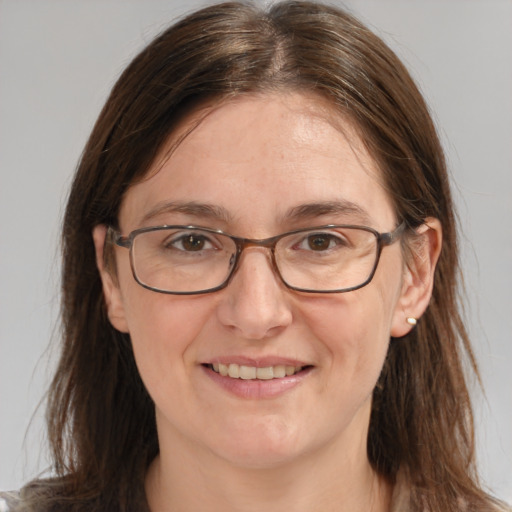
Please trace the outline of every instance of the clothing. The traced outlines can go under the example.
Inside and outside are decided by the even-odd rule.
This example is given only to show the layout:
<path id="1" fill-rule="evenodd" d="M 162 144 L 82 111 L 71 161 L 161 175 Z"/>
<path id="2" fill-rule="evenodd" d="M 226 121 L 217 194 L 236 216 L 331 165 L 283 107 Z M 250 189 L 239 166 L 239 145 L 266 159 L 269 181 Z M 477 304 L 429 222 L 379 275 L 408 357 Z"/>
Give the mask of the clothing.
<path id="1" fill-rule="evenodd" d="M 10 512 L 14 510 L 16 504 L 19 500 L 18 493 L 6 492 L 0 492 L 0 512 Z"/>
<path id="2" fill-rule="evenodd" d="M 391 501 L 390 512 L 409 512 L 410 508 L 410 491 L 408 483 L 405 480 L 403 473 L 399 471 L 397 476 L 397 480 L 394 488 Z"/>

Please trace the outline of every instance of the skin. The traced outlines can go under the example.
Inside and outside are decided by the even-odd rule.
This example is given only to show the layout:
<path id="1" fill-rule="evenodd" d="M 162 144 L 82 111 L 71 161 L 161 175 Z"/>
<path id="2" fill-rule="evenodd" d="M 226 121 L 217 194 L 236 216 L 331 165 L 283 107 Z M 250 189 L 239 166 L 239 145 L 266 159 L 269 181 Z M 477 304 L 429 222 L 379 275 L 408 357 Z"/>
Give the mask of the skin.
<path id="1" fill-rule="evenodd" d="M 380 373 L 391 336 L 402 336 L 410 330 L 406 317 L 421 317 L 430 297 L 434 269 L 441 243 L 440 223 L 430 218 L 419 231 L 422 239 L 413 262 L 404 263 L 399 242 L 384 248 L 372 283 L 354 292 L 326 295 L 298 293 L 287 289 L 274 273 L 266 248 L 246 249 L 237 272 L 225 290 L 194 296 L 163 295 L 144 289 L 133 280 L 127 249 L 116 247 L 116 279 L 102 266 L 105 226 L 97 226 L 93 232 L 109 317 L 115 328 L 130 333 L 140 374 L 155 403 L 160 450 L 147 475 L 146 488 L 149 504 L 153 511 L 288 510 L 385 511 L 389 506 L 392 488 L 374 473 L 367 459 L 366 442 L 371 406 L 371 394 Z M 165 224 L 193 224 L 222 230 L 242 237 L 265 238 L 293 229 L 330 223 L 363 224 L 382 232 L 392 231 L 397 224 L 392 203 L 379 183 L 377 169 L 348 122 L 330 117 L 328 108 L 319 98 L 292 93 L 242 97 L 215 107 L 168 156 L 168 150 L 181 131 L 175 133 L 154 164 L 146 180 L 132 186 L 124 198 L 119 217 L 122 235 L 140 227 Z M 203 364 L 243 357 L 258 362 L 267 357 L 293 359 L 313 368 L 292 388 L 271 398 L 245 398 L 234 395 L 211 379 Z M 299 205 L 337 201 L 358 206 L 345 211 L 311 213 L 300 218 L 288 215 Z M 161 211 L 161 206 L 171 201 L 203 203 L 223 209 L 222 218 L 191 211 Z M 192 126 L 194 114 L 181 124 L 182 133 Z"/>

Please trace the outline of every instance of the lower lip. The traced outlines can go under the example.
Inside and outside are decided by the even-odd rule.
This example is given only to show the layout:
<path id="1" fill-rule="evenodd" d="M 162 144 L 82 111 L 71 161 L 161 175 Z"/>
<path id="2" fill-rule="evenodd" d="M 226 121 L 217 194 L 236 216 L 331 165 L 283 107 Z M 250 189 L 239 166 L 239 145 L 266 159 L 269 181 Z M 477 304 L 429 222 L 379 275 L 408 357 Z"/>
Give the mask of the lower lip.
<path id="1" fill-rule="evenodd" d="M 261 380 L 255 379 L 251 380 L 247 380 L 222 376 L 207 366 L 202 366 L 203 369 L 207 376 L 224 389 L 230 393 L 238 397 L 248 399 L 263 399 L 276 397 L 298 386 L 310 373 L 313 368 L 307 368 L 294 375 L 288 376 L 281 378 L 266 380 Z"/>

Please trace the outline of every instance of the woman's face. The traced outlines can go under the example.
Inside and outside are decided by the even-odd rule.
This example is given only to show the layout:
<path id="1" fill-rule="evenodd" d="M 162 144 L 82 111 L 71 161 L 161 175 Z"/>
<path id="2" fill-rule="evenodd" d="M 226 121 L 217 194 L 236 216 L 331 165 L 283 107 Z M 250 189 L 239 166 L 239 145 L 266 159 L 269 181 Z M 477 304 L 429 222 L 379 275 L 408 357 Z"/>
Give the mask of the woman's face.
<path id="1" fill-rule="evenodd" d="M 137 284 L 132 276 L 127 249 L 116 247 L 118 283 L 105 289 L 113 326 L 130 334 L 140 374 L 155 404 L 161 450 L 185 449 L 247 467 L 267 467 L 326 450 L 343 453 L 365 450 L 372 392 L 380 373 L 394 326 L 406 323 L 401 301 L 404 267 L 399 243 L 384 248 L 373 282 L 355 292 L 327 294 L 301 293 L 287 289 L 272 269 L 268 249 L 252 247 L 244 251 L 237 272 L 225 290 L 192 296 L 167 295 L 147 290 Z M 299 228 L 331 224 L 367 225 L 383 233 L 393 230 L 397 223 L 391 202 L 379 182 L 378 171 L 349 124 L 337 118 L 338 127 L 329 119 L 328 108 L 318 99 L 297 94 L 242 97 L 214 109 L 183 140 L 168 158 L 157 158 L 148 179 L 131 187 L 124 198 L 119 219 L 122 235 L 142 227 L 169 224 L 204 226 L 247 238 L 265 238 Z M 295 374 L 270 380 L 234 378 L 220 375 L 211 368 L 215 364 L 253 367 L 272 368 L 278 376 L 286 366 L 306 368 Z M 191 119 L 180 126 L 186 132 Z"/>

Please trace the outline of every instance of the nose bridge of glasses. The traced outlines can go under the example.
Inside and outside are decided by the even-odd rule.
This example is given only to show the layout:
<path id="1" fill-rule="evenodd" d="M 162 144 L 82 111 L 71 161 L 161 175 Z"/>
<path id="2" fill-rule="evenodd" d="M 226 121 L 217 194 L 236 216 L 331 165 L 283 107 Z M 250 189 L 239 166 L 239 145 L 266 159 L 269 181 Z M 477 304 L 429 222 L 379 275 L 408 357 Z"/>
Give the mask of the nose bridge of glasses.
<path id="1" fill-rule="evenodd" d="M 270 238 L 262 239 L 236 238 L 235 239 L 236 244 L 239 248 L 239 252 L 241 252 L 247 248 L 254 247 L 259 247 L 268 248 L 272 250 L 275 246 L 277 241 L 282 237 L 280 236 L 275 236 Z"/>
<path id="2" fill-rule="evenodd" d="M 279 237 L 271 237 L 273 238 L 261 239 L 234 238 L 237 248 L 237 264 L 233 270 L 235 271 L 240 267 L 242 258 L 244 252 L 247 255 L 253 253 L 263 253 L 263 254 L 269 262 L 274 274 L 280 278 L 280 273 L 276 264 L 274 251 L 276 242 L 278 241 Z"/>

